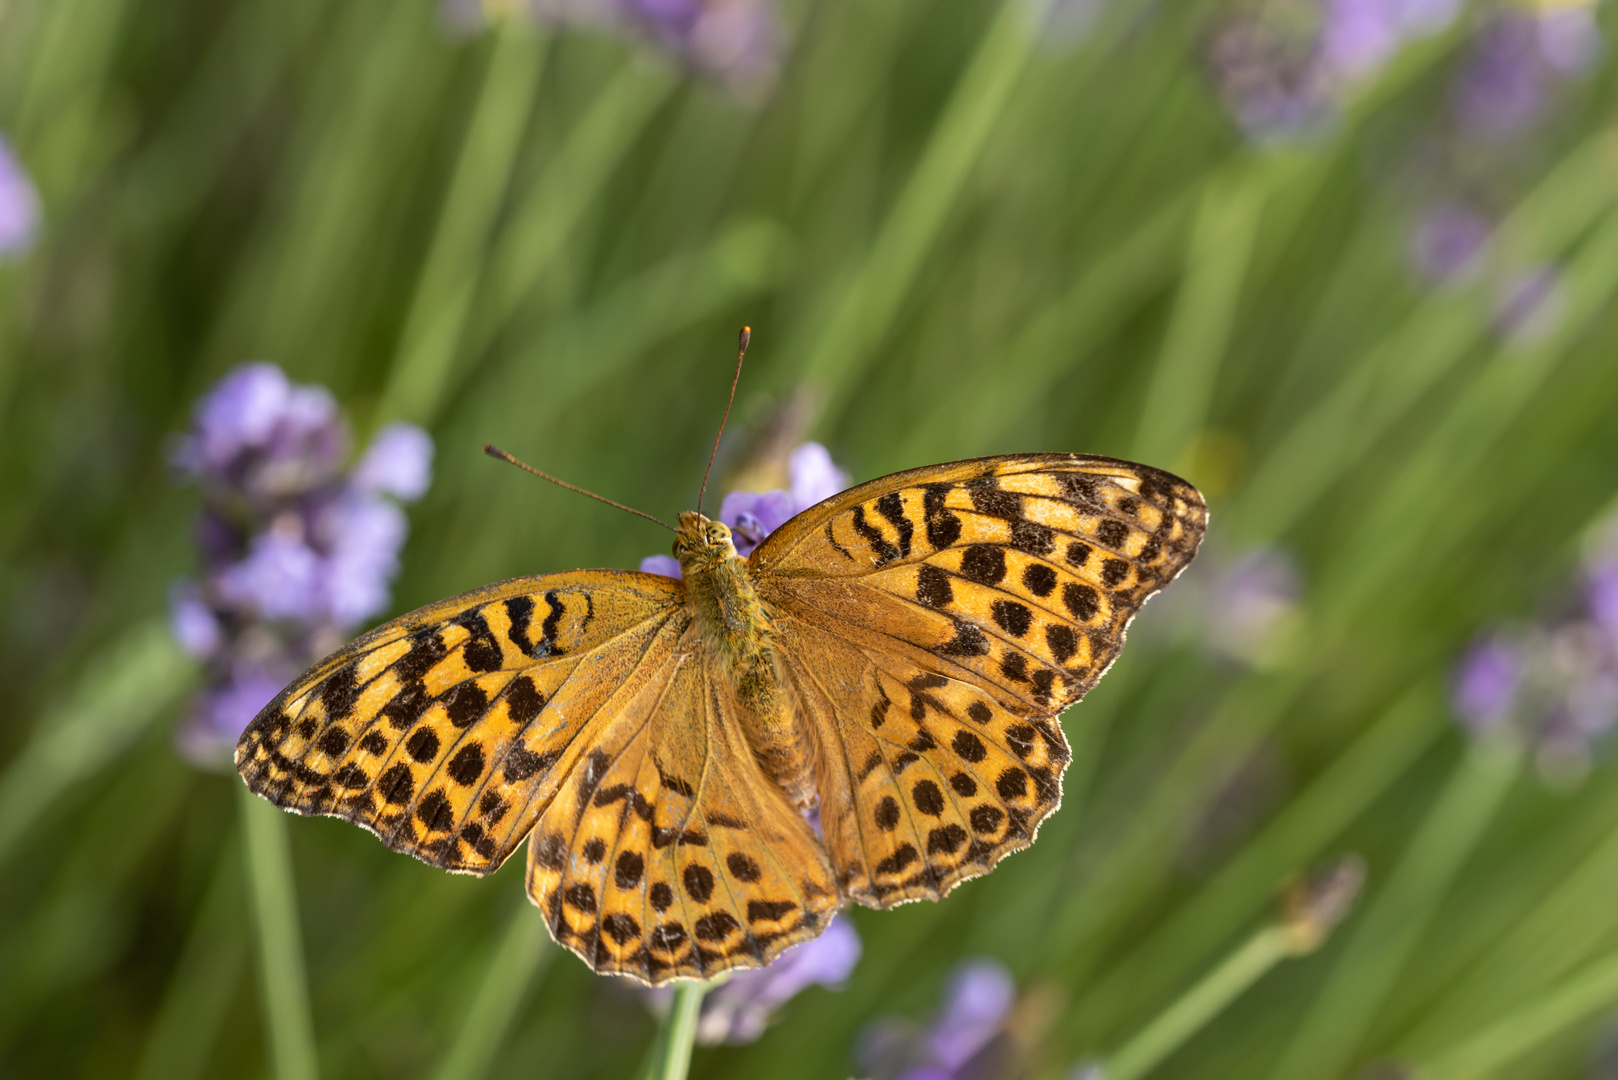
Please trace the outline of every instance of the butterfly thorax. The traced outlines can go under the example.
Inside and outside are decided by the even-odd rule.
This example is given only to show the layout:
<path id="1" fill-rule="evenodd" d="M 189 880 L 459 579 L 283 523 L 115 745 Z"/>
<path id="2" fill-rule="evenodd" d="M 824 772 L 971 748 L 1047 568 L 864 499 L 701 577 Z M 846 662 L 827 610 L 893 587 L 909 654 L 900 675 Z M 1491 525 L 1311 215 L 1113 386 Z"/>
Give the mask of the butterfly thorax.
<path id="1" fill-rule="evenodd" d="M 800 726 L 795 723 L 775 658 L 770 618 L 753 585 L 747 562 L 737 554 L 728 526 L 693 512 L 681 513 L 673 551 L 681 566 L 694 625 L 702 642 L 730 677 L 747 739 L 765 772 L 797 803 L 808 807 L 814 796 L 812 754 Z"/>

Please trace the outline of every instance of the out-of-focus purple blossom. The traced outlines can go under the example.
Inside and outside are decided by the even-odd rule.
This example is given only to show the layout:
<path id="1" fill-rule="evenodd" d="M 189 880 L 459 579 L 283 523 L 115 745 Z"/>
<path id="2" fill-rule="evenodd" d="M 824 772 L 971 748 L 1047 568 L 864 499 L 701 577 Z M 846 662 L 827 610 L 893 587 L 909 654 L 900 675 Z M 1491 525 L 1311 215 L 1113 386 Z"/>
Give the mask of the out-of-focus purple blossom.
<path id="1" fill-rule="evenodd" d="M 40 202 L 37 190 L 4 137 L 0 135 L 0 258 L 19 255 L 31 249 L 37 234 L 40 216 Z"/>
<path id="2" fill-rule="evenodd" d="M 1002 1031 L 1017 998 L 1016 986 L 1005 966 L 991 959 L 977 959 L 963 962 L 952 973 L 946 985 L 943 1006 L 924 1030 L 908 1022 L 887 1018 L 877 1019 L 862 1034 L 855 1051 L 860 1067 L 874 1080 L 957 1080 L 974 1074 L 973 1064 Z"/>
<path id="3" fill-rule="evenodd" d="M 763 492 L 733 491 L 726 495 L 721 504 L 719 519 L 730 528 L 738 554 L 745 559 L 773 531 L 802 511 L 846 489 L 849 475 L 835 465 L 828 450 L 820 444 L 809 442 L 796 447 L 788 458 L 788 488 Z M 641 571 L 679 578 L 681 574 L 678 562 L 670 556 L 649 556 L 640 563 Z"/>
<path id="4" fill-rule="evenodd" d="M 1599 541 L 1587 562 L 1578 606 L 1554 619 L 1481 635 L 1458 661 L 1452 686 L 1452 708 L 1463 725 L 1473 733 L 1509 737 L 1530 746 L 1542 777 L 1560 787 L 1579 781 L 1588 770 L 1595 745 L 1618 725 L 1618 627 L 1614 626 L 1618 595 L 1618 555 L 1610 542 L 1618 532 L 1618 520 L 1593 530 Z"/>
<path id="5" fill-rule="evenodd" d="M 1554 266 L 1542 265 L 1517 272 L 1506 278 L 1498 288 L 1495 305 L 1495 322 L 1497 331 L 1504 339 L 1515 344 L 1526 345 L 1542 341 L 1554 333 L 1561 323 L 1566 303 L 1561 272 Z"/>
<path id="6" fill-rule="evenodd" d="M 247 725 L 275 696 L 296 671 L 284 668 L 273 671 L 252 664 L 236 664 L 227 677 L 213 682 L 200 693 L 187 720 L 176 734 L 177 747 L 185 758 L 202 767 L 217 766 L 222 752 L 228 752 Z"/>
<path id="7" fill-rule="evenodd" d="M 223 632 L 217 615 L 203 599 L 200 589 L 193 583 L 180 583 L 170 592 L 171 631 L 184 650 L 197 659 L 208 659 L 217 651 L 223 640 Z"/>
<path id="8" fill-rule="evenodd" d="M 1568 5 L 1541 11 L 1506 7 L 1492 12 L 1475 33 L 1469 55 L 1453 88 L 1452 109 L 1462 131 L 1478 139 L 1497 140 L 1512 137 L 1533 124 L 1544 112 L 1559 81 L 1585 70 L 1599 54 L 1603 44 L 1591 10 L 1587 5 Z"/>
<path id="9" fill-rule="evenodd" d="M 407 423 L 392 423 L 379 431 L 355 468 L 352 477 L 354 485 L 364 491 L 391 496 L 411 502 L 424 494 L 430 484 L 434 449 L 431 437 L 418 427 Z"/>
<path id="10" fill-rule="evenodd" d="M 1452 705 L 1458 717 L 1469 729 L 1480 732 L 1498 730 L 1515 710 L 1522 680 L 1521 661 L 1518 651 L 1498 635 L 1490 635 L 1476 640 L 1457 666 L 1451 692 Z"/>
<path id="11" fill-rule="evenodd" d="M 1016 984 L 1004 966 L 996 961 L 981 959 L 965 963 L 956 969 L 945 991 L 945 1003 L 932 1029 L 930 1038 L 931 1050 L 938 1063 L 948 1070 L 954 1071 L 973 1057 L 995 1034 L 1016 1000 Z"/>
<path id="12" fill-rule="evenodd" d="M 862 953 L 862 942 L 850 921 L 845 917 L 835 916 L 820 936 L 785 951 L 766 967 L 733 973 L 726 981 L 709 991 L 703 998 L 696 1029 L 696 1041 L 704 1045 L 752 1043 L 761 1036 L 775 1013 L 800 992 L 816 984 L 832 990 L 840 990 L 852 973 Z M 651 1008 L 660 1013 L 668 1008 L 673 996 L 669 987 L 647 988 L 636 983 L 631 990 Z"/>
<path id="13" fill-rule="evenodd" d="M 1413 266 L 1427 281 L 1442 284 L 1475 276 L 1488 250 L 1492 229 L 1488 219 L 1465 205 L 1452 202 L 1442 202 L 1428 208 L 1420 215 L 1412 235 L 1409 254 Z"/>
<path id="14" fill-rule="evenodd" d="M 1440 31 L 1454 19 L 1460 0 L 1279 0 L 1252 5 L 1229 17 L 1210 39 L 1208 54 L 1214 77 L 1228 108 L 1248 135 L 1260 139 L 1298 137 L 1318 130 L 1336 115 L 1345 96 L 1352 88 L 1373 78 L 1410 40 Z"/>
<path id="15" fill-rule="evenodd" d="M 759 1039 L 773 1014 L 798 993 L 815 984 L 839 990 L 852 973 L 862 953 L 862 942 L 848 919 L 838 917 L 815 939 L 789 949 L 766 967 L 739 972 L 704 997 L 697 1025 L 697 1040 L 705 1045 L 750 1043 Z"/>
<path id="16" fill-rule="evenodd" d="M 1574 3 L 1544 7 L 1536 13 L 1540 50 L 1547 62 L 1564 74 L 1577 75 L 1589 70 L 1601 55 L 1604 45 L 1592 3 Z"/>
<path id="17" fill-rule="evenodd" d="M 226 375 L 198 404 L 192 427 L 173 453 L 176 466 L 203 489 L 204 507 L 195 532 L 204 570 L 200 581 L 176 586 L 171 601 L 173 628 L 183 646 L 209 661 L 209 680 L 178 740 L 183 754 L 202 765 L 224 761 L 243 727 L 290 677 L 333 647 L 358 624 L 386 609 L 408 523 L 395 499 L 412 499 L 426 490 L 433 448 L 427 434 L 407 425 L 393 425 L 380 432 L 352 471 L 342 468 L 350 438 L 332 397 L 323 387 L 293 384 L 277 366 L 244 364 Z"/>
<path id="18" fill-rule="evenodd" d="M 1191 643 L 1216 656 L 1259 669 L 1283 662 L 1288 648 L 1302 628 L 1300 609 L 1305 579 L 1296 559 L 1283 547 L 1261 546 L 1234 553 L 1205 545 L 1174 588 L 1152 598 L 1135 624 L 1141 638 L 1162 643 Z"/>
<path id="19" fill-rule="evenodd" d="M 714 77 L 739 95 L 756 97 L 771 85 L 779 66 L 783 37 L 779 13 L 769 0 L 530 0 L 531 9 L 544 20 L 612 30 L 647 39 L 683 62 Z"/>
<path id="20" fill-rule="evenodd" d="M 644 558 L 639 565 L 639 571 L 646 573 L 660 575 L 678 579 L 682 577 L 680 563 L 671 555 L 652 555 Z"/>

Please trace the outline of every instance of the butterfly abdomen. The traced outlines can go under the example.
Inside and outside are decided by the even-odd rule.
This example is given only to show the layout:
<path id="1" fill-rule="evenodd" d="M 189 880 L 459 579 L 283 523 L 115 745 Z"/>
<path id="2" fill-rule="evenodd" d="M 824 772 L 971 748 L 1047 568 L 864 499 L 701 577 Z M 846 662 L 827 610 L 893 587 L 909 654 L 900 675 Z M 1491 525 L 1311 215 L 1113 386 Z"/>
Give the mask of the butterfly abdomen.
<path id="1" fill-rule="evenodd" d="M 774 653 L 770 615 L 755 590 L 745 561 L 731 553 L 716 560 L 692 560 L 683 568 L 696 631 L 727 677 L 737 705 L 745 737 L 763 771 L 800 807 L 809 807 L 815 798 L 813 759 L 806 733 L 795 720 Z"/>

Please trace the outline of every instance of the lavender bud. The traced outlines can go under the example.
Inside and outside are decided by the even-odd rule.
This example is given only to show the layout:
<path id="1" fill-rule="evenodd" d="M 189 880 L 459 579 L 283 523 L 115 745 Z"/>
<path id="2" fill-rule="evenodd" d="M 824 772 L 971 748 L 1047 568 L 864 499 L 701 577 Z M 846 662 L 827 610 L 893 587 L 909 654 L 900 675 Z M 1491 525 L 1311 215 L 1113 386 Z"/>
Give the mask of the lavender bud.
<path id="1" fill-rule="evenodd" d="M 21 255 L 31 249 L 35 240 L 41 213 L 38 191 L 14 154 L 8 142 L 0 136 L 0 258 Z"/>
<path id="2" fill-rule="evenodd" d="M 679 579 L 683 577 L 681 567 L 677 559 L 670 555 L 652 555 L 644 558 L 638 566 L 641 572 Z"/>
<path id="3" fill-rule="evenodd" d="M 1440 203 L 1427 209 L 1422 213 L 1412 234 L 1409 255 L 1416 270 L 1430 282 L 1442 284 L 1474 276 L 1486 253 L 1491 237 L 1491 225 L 1483 216 L 1460 204 Z"/>
<path id="4" fill-rule="evenodd" d="M 929 1040 L 934 1058 L 949 1070 L 954 1070 L 969 1060 L 993 1038 L 1016 999 L 1016 984 L 1004 966 L 996 961 L 982 959 L 964 963 L 956 969 L 946 988 L 944 1006 L 930 1030 Z"/>
<path id="5" fill-rule="evenodd" d="M 223 634 L 219 621 L 212 609 L 204 602 L 200 590 L 193 582 L 179 582 L 170 590 L 170 625 L 174 637 L 189 654 L 200 659 L 205 659 L 213 655 L 221 646 Z"/>
<path id="6" fill-rule="evenodd" d="M 1451 691 L 1452 708 L 1462 724 L 1477 735 L 1500 731 L 1515 710 L 1522 683 L 1522 666 L 1520 652 L 1500 636 L 1488 636 L 1475 641 L 1456 668 Z"/>

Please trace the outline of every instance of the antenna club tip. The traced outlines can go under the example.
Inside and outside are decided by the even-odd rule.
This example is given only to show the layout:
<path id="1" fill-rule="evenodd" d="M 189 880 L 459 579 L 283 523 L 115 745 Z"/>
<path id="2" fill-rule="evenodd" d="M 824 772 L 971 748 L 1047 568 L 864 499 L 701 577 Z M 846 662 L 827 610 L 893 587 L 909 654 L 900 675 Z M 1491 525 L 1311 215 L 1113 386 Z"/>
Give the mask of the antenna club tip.
<path id="1" fill-rule="evenodd" d="M 750 342 L 751 332 L 750 326 L 745 326 L 741 328 L 738 336 L 739 348 L 740 352 L 745 352 Z"/>

